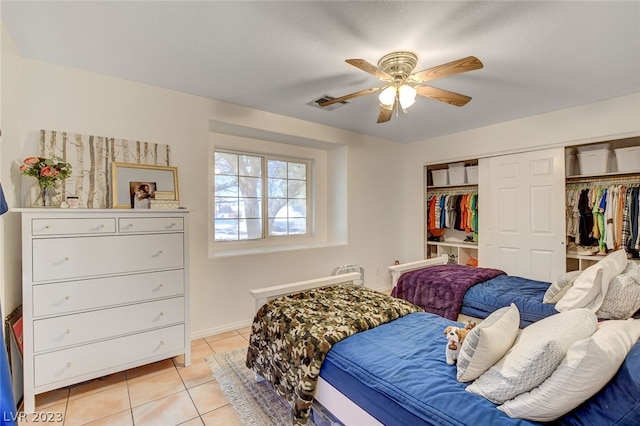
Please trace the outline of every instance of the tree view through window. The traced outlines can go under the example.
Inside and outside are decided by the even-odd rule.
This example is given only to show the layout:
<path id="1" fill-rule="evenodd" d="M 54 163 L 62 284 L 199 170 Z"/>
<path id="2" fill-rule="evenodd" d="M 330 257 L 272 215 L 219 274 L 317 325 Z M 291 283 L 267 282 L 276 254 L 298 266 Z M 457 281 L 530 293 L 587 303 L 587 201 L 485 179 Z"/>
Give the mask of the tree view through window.
<path id="1" fill-rule="evenodd" d="M 309 161 L 244 153 L 215 151 L 214 194 L 214 225 L 215 241 L 233 241 L 261 239 L 280 236 L 307 234 L 309 205 L 307 193 L 309 169 Z"/>

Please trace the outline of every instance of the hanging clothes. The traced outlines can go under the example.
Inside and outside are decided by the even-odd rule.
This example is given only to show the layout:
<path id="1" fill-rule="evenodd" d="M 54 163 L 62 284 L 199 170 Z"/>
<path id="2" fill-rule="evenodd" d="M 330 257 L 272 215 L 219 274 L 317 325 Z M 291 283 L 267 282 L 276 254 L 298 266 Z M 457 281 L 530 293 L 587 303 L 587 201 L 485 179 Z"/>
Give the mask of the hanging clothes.
<path id="1" fill-rule="evenodd" d="M 466 232 L 473 232 L 477 234 L 478 220 L 478 214 L 477 203 L 478 197 L 477 193 L 439 193 L 430 195 L 427 201 L 427 230 L 442 229 L 453 229 Z"/>
<path id="2" fill-rule="evenodd" d="M 587 246 L 597 245 L 599 251 L 603 253 L 614 250 L 624 249 L 628 252 L 637 252 L 640 248 L 639 222 L 640 182 L 626 182 L 621 184 L 599 185 L 595 181 L 593 186 L 585 187 L 569 187 L 566 194 L 566 222 L 567 236 L 573 239 L 576 245 Z"/>

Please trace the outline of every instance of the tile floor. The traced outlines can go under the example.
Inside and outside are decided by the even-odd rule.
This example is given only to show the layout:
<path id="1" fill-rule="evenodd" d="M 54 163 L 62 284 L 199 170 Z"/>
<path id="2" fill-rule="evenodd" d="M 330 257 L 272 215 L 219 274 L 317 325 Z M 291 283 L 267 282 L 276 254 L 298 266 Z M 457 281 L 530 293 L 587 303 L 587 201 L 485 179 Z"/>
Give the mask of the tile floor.
<path id="1" fill-rule="evenodd" d="M 183 357 L 181 356 L 136 368 L 95 380 L 42 394 L 36 397 L 36 414 L 20 418 L 19 425 L 35 424 L 40 425 L 77 426 L 81 425 L 102 426 L 173 426 L 177 425 L 192 426 L 228 426 L 241 425 L 239 418 L 215 380 L 205 357 L 211 354 L 248 346 L 250 327 L 192 341 L 192 364 L 188 367 L 183 367 Z"/>

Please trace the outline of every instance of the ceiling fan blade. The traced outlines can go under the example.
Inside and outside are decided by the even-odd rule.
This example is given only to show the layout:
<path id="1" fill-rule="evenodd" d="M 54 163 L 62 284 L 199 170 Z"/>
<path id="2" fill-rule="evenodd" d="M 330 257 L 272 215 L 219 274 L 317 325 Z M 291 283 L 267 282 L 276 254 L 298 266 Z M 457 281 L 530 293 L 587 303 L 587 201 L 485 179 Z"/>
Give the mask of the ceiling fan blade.
<path id="1" fill-rule="evenodd" d="M 471 97 L 453 92 L 429 86 L 415 86 L 416 91 L 418 95 L 430 98 L 453 105 L 461 107 L 463 106 L 471 100 Z"/>
<path id="2" fill-rule="evenodd" d="M 466 72 L 482 68 L 483 66 L 482 62 L 473 56 L 470 56 L 465 58 L 454 61 L 414 73 L 408 78 L 412 81 L 418 83 L 425 82 Z"/>
<path id="3" fill-rule="evenodd" d="M 374 93 L 380 90 L 380 86 L 375 88 L 372 88 L 363 90 L 346 95 L 326 101 L 318 103 L 319 106 L 323 107 L 331 105 L 337 103 L 346 101 L 353 98 Z"/>
<path id="4" fill-rule="evenodd" d="M 363 59 L 348 59 L 344 61 L 351 65 L 356 67 L 374 76 L 381 80 L 388 81 L 393 80 L 393 77 L 388 74 L 380 69 L 376 66 L 370 63 Z"/>
<path id="5" fill-rule="evenodd" d="M 382 123 L 387 122 L 391 119 L 393 112 L 394 108 L 394 105 L 391 105 L 391 108 L 387 108 L 382 106 L 380 108 L 380 112 L 378 118 L 377 123 Z"/>

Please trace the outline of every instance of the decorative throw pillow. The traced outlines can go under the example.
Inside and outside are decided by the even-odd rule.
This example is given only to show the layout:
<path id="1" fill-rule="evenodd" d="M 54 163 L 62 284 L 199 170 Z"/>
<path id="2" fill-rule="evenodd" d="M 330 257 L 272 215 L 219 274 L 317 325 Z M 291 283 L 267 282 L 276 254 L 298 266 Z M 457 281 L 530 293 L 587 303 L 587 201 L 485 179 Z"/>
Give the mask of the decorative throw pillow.
<path id="1" fill-rule="evenodd" d="M 632 317 L 636 311 L 640 310 L 640 284 L 631 275 L 621 274 L 612 279 L 600 309 L 596 312 L 596 316 L 600 319 L 622 320 Z"/>
<path id="2" fill-rule="evenodd" d="M 498 309 L 477 325 L 467 334 L 458 355 L 457 366 L 457 381 L 462 382 L 468 382 L 474 380 L 497 362 L 511 347 L 518 333 L 520 317 L 518 309 L 513 302 L 510 306 Z"/>
<path id="3" fill-rule="evenodd" d="M 593 313 L 599 309 L 607 292 L 611 279 L 625 270 L 628 262 L 625 250 L 619 250 L 610 254 L 595 264 L 584 270 L 582 274 L 574 281 L 573 285 L 556 304 L 555 309 L 561 312 L 576 308 L 589 308 Z"/>
<path id="4" fill-rule="evenodd" d="M 628 320 L 624 321 L 605 321 L 591 337 L 574 343 L 567 353 L 566 357 L 550 377 L 538 387 L 504 403 L 497 408 L 512 417 L 544 422 L 555 420 L 567 413 L 598 392 L 617 372 L 630 350 L 640 337 L 640 320 Z"/>
<path id="5" fill-rule="evenodd" d="M 568 272 L 557 278 L 549 287 L 546 291 L 543 297 L 543 303 L 550 304 L 554 304 L 558 302 L 561 298 L 571 287 L 578 276 L 584 271 L 578 270 Z"/>
<path id="6" fill-rule="evenodd" d="M 495 403 L 500 404 L 536 387 L 549 377 L 564 358 L 568 350 L 576 341 L 587 338 L 595 332 L 597 321 L 595 314 L 587 309 L 576 309 L 547 317 L 529 326 L 521 331 L 511 349 L 493 366 L 465 389 L 479 395 Z"/>
<path id="7" fill-rule="evenodd" d="M 640 373 L 640 341 L 633 346 L 615 375 L 601 390 L 578 407 L 561 417 L 564 425 L 583 425 L 586 419 L 597 419 L 603 424 L 622 426 L 636 426 L 640 417 Z"/>

